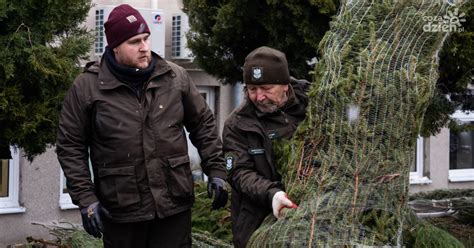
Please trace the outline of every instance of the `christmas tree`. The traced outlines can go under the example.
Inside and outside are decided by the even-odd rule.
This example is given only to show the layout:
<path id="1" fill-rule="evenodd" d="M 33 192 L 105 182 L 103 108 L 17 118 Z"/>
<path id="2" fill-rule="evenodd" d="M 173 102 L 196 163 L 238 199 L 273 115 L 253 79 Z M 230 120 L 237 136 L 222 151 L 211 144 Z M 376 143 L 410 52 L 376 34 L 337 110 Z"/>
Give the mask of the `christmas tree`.
<path id="1" fill-rule="evenodd" d="M 449 33 L 442 29 L 447 25 L 457 25 L 447 22 L 443 16 L 458 6 L 442 1 L 403 0 L 395 1 L 375 1 L 349 0 L 342 3 L 338 14 L 320 44 L 322 57 L 315 69 L 312 87 L 309 93 L 310 101 L 307 111 L 307 117 L 291 141 L 277 146 L 279 169 L 284 179 L 289 198 L 299 203 L 298 209 L 286 212 L 285 218 L 277 220 L 270 216 L 251 238 L 248 247 L 298 247 L 371 245 L 369 246 L 402 245 L 401 235 L 407 210 L 410 165 L 413 161 L 416 141 L 426 109 L 433 95 L 437 78 L 438 54 Z"/>

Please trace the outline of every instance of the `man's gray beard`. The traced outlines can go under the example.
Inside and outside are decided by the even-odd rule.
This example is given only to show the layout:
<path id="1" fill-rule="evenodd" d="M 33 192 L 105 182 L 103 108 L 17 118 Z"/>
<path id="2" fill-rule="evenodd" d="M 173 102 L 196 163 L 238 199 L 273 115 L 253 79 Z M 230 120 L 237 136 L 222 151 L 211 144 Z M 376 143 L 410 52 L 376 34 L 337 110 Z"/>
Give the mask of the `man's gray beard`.
<path id="1" fill-rule="evenodd" d="M 266 104 L 264 108 L 262 105 L 259 105 L 255 104 L 257 108 L 258 109 L 263 113 L 273 113 L 277 111 L 278 110 L 278 106 L 275 104 Z"/>

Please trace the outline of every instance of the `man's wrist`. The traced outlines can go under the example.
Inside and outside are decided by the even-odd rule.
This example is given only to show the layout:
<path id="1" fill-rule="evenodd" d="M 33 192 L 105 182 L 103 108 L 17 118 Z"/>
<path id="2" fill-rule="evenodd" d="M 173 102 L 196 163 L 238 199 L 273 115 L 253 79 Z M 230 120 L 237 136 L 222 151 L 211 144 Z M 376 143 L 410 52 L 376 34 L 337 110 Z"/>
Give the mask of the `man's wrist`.
<path id="1" fill-rule="evenodd" d="M 80 209 L 89 207 L 91 205 L 96 202 L 99 202 L 98 198 L 94 195 L 88 196 L 84 198 L 79 201 L 79 205 L 78 205 Z"/>
<path id="2" fill-rule="evenodd" d="M 268 196 L 269 200 L 268 198 L 268 207 L 269 205 L 271 209 L 272 206 L 273 198 L 276 193 L 280 191 L 284 191 L 282 189 L 278 188 L 271 188 L 269 191 Z"/>

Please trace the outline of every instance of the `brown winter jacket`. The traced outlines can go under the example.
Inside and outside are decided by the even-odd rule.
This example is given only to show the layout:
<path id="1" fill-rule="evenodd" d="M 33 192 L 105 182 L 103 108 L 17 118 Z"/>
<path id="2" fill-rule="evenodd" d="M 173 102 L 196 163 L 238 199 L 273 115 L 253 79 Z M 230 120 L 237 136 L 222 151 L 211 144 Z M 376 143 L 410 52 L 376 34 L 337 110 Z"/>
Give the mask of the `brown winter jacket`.
<path id="1" fill-rule="evenodd" d="M 213 114 L 184 69 L 153 54 L 156 64 L 156 68 L 147 83 L 140 101 L 136 96 L 132 88 L 116 79 L 109 70 L 104 59 L 100 63 L 88 64 L 83 73 L 76 78 L 64 101 L 60 118 L 57 142 L 57 156 L 67 179 L 68 189 L 73 202 L 82 208 L 98 200 L 111 214 L 111 222 L 133 222 L 153 219 L 157 214 L 160 218 L 169 216 L 191 208 L 194 201 L 193 183 L 184 126 L 189 133 L 189 137 L 198 150 L 202 160 L 201 165 L 207 176 L 225 178 L 225 170 L 222 156 L 221 143 Z M 93 173 L 93 183 L 89 171 L 89 154 Z"/>
<path id="2" fill-rule="evenodd" d="M 245 247 L 251 235 L 261 224 L 263 220 L 271 211 L 271 205 L 273 196 L 277 191 L 284 190 L 281 179 L 274 162 L 274 156 L 272 146 L 272 140 L 290 138 L 296 130 L 297 126 L 305 117 L 305 111 L 308 101 L 306 94 L 310 84 L 304 80 L 296 80 L 292 78 L 290 90 L 290 96 L 288 102 L 276 113 L 268 114 L 260 113 L 248 99 L 239 108 L 234 111 L 226 121 L 223 132 L 223 145 L 228 173 L 228 181 L 232 187 L 231 211 L 232 219 L 233 242 L 236 247 Z"/>

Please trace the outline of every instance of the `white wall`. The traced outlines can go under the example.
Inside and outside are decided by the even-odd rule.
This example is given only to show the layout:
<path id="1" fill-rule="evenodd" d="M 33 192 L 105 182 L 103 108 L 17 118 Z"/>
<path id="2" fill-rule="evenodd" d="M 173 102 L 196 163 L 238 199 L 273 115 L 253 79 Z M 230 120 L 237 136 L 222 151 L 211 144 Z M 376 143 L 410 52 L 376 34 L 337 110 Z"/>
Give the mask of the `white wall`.
<path id="1" fill-rule="evenodd" d="M 429 147 L 428 154 L 425 154 L 425 159 L 428 159 L 427 164 L 429 168 L 429 173 L 425 176 L 428 176 L 431 181 L 431 184 L 413 185 L 410 186 L 410 192 L 414 193 L 422 191 L 429 191 L 437 189 L 459 189 L 474 188 L 474 181 L 468 182 L 449 182 L 449 129 L 443 128 L 440 133 L 424 141 L 429 143 Z"/>
<path id="2" fill-rule="evenodd" d="M 47 152 L 35 158 L 33 162 L 29 163 L 25 158 L 20 157 L 20 204 L 26 209 L 26 213 L 10 214 L 4 214 L 0 215 L 0 247 L 6 247 L 7 244 L 26 243 L 26 237 L 29 236 L 46 239 L 50 237 L 47 229 L 37 225 L 33 225 L 32 222 L 47 223 L 58 222 L 81 223 L 80 214 L 78 210 L 60 210 L 59 206 L 60 180 L 60 167 L 54 151 L 51 147 Z"/>

